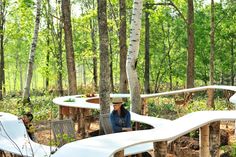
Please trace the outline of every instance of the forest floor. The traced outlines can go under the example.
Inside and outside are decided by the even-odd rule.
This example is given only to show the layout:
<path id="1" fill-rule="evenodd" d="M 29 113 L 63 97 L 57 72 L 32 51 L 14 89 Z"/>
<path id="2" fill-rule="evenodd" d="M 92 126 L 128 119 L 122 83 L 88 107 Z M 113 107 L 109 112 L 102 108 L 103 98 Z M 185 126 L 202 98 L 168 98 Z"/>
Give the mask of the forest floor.
<path id="1" fill-rule="evenodd" d="M 188 136 L 183 136 L 174 142 L 174 148 L 178 150 L 178 152 L 175 150 L 172 152 L 173 154 L 169 154 L 168 157 L 190 157 L 199 156 L 199 142 L 197 138 L 193 138 Z M 223 138 L 224 142 L 222 142 L 228 145 L 223 146 L 223 149 L 221 149 L 220 154 L 222 154 L 221 157 L 230 157 L 227 152 L 231 152 L 232 154 L 232 149 L 231 145 L 235 144 L 236 142 L 236 138 L 234 134 L 234 129 L 235 127 L 233 122 L 225 122 L 221 123 L 221 141 Z M 52 132 L 50 128 L 50 123 L 48 122 L 43 122 L 35 124 L 37 129 L 35 135 L 37 139 L 38 143 L 44 144 L 46 145 L 50 145 L 50 141 L 53 140 L 53 136 Z M 91 123 L 90 130 L 89 128 L 88 132 L 92 132 L 98 130 L 99 128 L 99 123 L 100 122 L 96 121 Z M 81 139 L 81 137 L 77 132 L 77 140 Z M 176 155 L 172 155 L 174 154 L 178 154 Z M 74 127 L 77 128 L 77 127 L 78 126 Z"/>
<path id="2" fill-rule="evenodd" d="M 50 145 L 50 141 L 53 141 L 54 139 L 50 124 L 50 122 L 48 122 L 42 121 L 44 122 L 39 122 L 35 124 L 36 130 L 35 135 L 38 143 L 44 144 L 46 145 Z M 90 133 L 95 131 L 99 129 L 99 121 L 97 120 L 95 121 L 90 124 L 90 129 L 89 127 L 88 133 Z M 76 138 L 78 140 L 82 139 L 81 135 L 78 133 L 77 132 L 77 124 L 75 124 Z"/>

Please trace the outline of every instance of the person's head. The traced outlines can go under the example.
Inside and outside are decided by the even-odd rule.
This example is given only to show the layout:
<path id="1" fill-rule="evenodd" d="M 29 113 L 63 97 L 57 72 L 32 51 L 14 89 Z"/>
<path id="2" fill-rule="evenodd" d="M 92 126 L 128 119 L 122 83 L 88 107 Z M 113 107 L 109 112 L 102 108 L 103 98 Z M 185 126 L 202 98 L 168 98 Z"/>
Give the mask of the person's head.
<path id="1" fill-rule="evenodd" d="M 112 99 L 113 109 L 116 111 L 120 110 L 123 103 L 122 98 L 114 98 Z"/>
<path id="2" fill-rule="evenodd" d="M 23 114 L 23 121 L 24 123 L 28 123 L 32 121 L 33 117 L 33 116 L 30 112 L 26 112 L 28 113 Z"/>

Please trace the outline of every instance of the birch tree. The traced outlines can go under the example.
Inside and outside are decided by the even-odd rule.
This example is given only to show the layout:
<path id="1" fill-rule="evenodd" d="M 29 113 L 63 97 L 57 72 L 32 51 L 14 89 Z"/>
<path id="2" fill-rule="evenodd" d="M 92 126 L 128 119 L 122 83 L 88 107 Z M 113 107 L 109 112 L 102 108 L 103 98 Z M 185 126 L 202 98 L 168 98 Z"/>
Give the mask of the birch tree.
<path id="1" fill-rule="evenodd" d="M 30 98 L 29 100 L 30 94 L 30 87 L 33 74 L 34 59 L 35 55 L 36 48 L 37 44 L 38 35 L 40 22 L 41 3 L 41 0 L 37 0 L 36 15 L 34 31 L 33 39 L 31 45 L 31 49 L 30 49 L 28 65 L 27 72 L 27 76 L 25 85 L 23 95 L 23 103 L 30 103 Z"/>
<path id="2" fill-rule="evenodd" d="M 133 4 L 133 8 L 131 22 L 130 41 L 127 58 L 126 64 L 127 76 L 130 90 L 131 96 L 132 111 L 136 113 L 141 113 L 141 103 L 140 88 L 139 79 L 138 81 L 137 66 L 138 56 L 140 40 L 141 21 L 142 7 L 142 0 L 134 0 Z"/>

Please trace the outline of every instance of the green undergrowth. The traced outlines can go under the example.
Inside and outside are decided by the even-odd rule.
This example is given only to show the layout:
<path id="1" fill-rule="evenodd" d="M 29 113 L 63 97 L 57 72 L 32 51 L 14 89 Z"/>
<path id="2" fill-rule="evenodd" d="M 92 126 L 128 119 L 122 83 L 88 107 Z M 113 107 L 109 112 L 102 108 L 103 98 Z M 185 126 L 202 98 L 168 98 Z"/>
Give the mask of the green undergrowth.
<path id="1" fill-rule="evenodd" d="M 58 115 L 58 106 L 53 103 L 52 101 L 54 97 L 50 95 L 45 95 L 43 96 L 33 96 L 30 98 L 31 102 L 31 107 L 28 105 L 23 105 L 21 102 L 21 98 L 19 97 L 13 97 L 15 98 L 10 97 L 6 97 L 1 101 L 0 102 L 0 112 L 6 112 L 11 113 L 18 116 L 21 116 L 23 113 L 31 111 L 32 112 L 34 117 L 34 121 L 51 120 L 49 119 L 56 118 Z M 31 109 L 32 107 L 32 111 Z"/>
<path id="2" fill-rule="evenodd" d="M 211 108 L 207 106 L 207 99 L 205 96 L 201 95 L 195 95 L 185 106 L 177 105 L 176 106 L 175 102 L 174 98 L 170 96 L 166 97 L 159 97 L 148 99 L 148 115 L 151 116 L 162 118 L 170 119 L 172 120 L 184 115 L 187 115 L 185 114 L 198 111 L 213 110 L 231 110 L 235 108 L 235 106 L 227 100 L 226 100 L 222 97 L 218 96 L 214 99 L 215 109 Z"/>

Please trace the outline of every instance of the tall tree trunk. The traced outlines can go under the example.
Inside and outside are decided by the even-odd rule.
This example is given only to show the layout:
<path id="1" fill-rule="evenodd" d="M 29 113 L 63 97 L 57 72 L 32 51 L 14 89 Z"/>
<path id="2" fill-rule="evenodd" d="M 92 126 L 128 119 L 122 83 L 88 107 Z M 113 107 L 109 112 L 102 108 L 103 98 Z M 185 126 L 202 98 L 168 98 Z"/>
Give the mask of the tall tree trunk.
<path id="1" fill-rule="evenodd" d="M 17 73 L 19 65 L 20 60 L 19 55 L 19 51 L 16 51 L 15 58 L 16 63 L 15 66 L 15 70 L 16 70 L 14 74 L 14 86 L 13 90 L 16 91 L 17 77 L 18 79 Z M 20 50 L 21 48 L 20 43 L 21 45 L 21 41 L 19 39 L 17 42 L 17 49 Z"/>
<path id="2" fill-rule="evenodd" d="M 231 43 L 231 85 L 234 86 L 235 71 L 234 68 L 235 59 L 234 50 L 234 39 L 232 36 Z"/>
<path id="3" fill-rule="evenodd" d="M 82 67 L 83 71 L 83 85 L 86 89 L 87 84 L 86 81 L 86 72 L 85 65 L 85 61 L 83 59 L 83 67 L 82 65 L 83 69 Z"/>
<path id="4" fill-rule="evenodd" d="M 93 19 L 91 17 L 90 21 L 91 37 L 92 43 L 93 59 L 93 82 L 94 90 L 96 91 L 98 90 L 98 86 L 97 79 L 98 78 L 97 73 L 97 53 L 96 38 L 95 34 L 96 30 L 94 23 L 95 23 Z"/>
<path id="5" fill-rule="evenodd" d="M 63 0 L 62 3 L 62 13 L 64 26 L 65 40 L 66 53 L 67 69 L 68 73 L 69 91 L 69 95 L 73 95 L 77 94 L 77 87 L 76 76 L 75 63 L 74 56 L 73 39 L 72 34 L 71 17 L 71 11 L 70 0 Z"/>
<path id="6" fill-rule="evenodd" d="M 58 93 L 60 96 L 64 95 L 63 90 L 63 84 L 62 80 L 63 74 L 62 75 L 63 70 L 63 66 L 62 55 L 63 51 L 62 50 L 62 33 L 63 25 L 61 20 L 58 20 L 60 21 L 57 23 L 58 27 L 57 28 L 57 32 L 58 32 L 56 40 L 57 42 L 57 49 L 54 51 L 58 52 L 56 53 L 57 57 L 57 67 L 58 65 L 57 72 L 57 87 Z M 60 7 L 58 7 L 58 15 L 62 20 L 62 17 Z M 60 1 L 57 2 L 60 3 Z M 61 5 L 59 4 L 58 4 L 59 6 Z M 52 31 L 54 31 L 53 29 Z"/>
<path id="7" fill-rule="evenodd" d="M 167 34 L 168 46 L 168 50 L 167 54 L 168 60 L 169 74 L 169 79 L 170 83 L 169 86 L 169 90 L 172 91 L 173 87 L 172 72 L 173 74 L 172 69 L 172 65 L 170 52 L 171 50 L 170 35 L 170 25 L 168 22 L 168 30 Z"/>
<path id="8" fill-rule="evenodd" d="M 32 42 L 31 47 L 31 49 L 29 55 L 29 60 L 27 72 L 27 76 L 25 85 L 24 89 L 23 98 L 23 103 L 30 103 L 30 98 L 29 100 L 30 94 L 30 87 L 33 74 L 34 67 L 33 69 L 34 64 L 34 60 L 35 54 L 37 43 L 38 35 L 40 20 L 41 4 L 41 0 L 37 0 L 36 16 L 35 23 L 34 33 Z"/>
<path id="9" fill-rule="evenodd" d="M 3 93 L 5 92 L 3 92 L 5 88 L 5 78 L 4 65 L 5 67 L 4 62 L 4 32 L 5 16 L 4 14 L 5 10 L 5 0 L 0 0 L 0 100 L 4 99 L 3 98 Z"/>
<path id="10" fill-rule="evenodd" d="M 58 48 L 57 57 L 58 55 L 57 60 L 58 69 L 57 74 L 57 83 L 58 87 L 57 87 L 59 94 L 60 95 L 62 96 L 64 94 L 63 91 L 62 74 L 63 70 L 62 53 L 62 28 L 60 24 L 59 28 L 58 39 Z"/>
<path id="11" fill-rule="evenodd" d="M 54 25 L 51 7 L 50 0 L 47 0 L 48 11 L 47 13 L 50 32 L 51 32 L 52 42 L 54 46 L 54 50 L 52 51 L 53 55 L 56 59 L 56 63 L 57 81 L 57 94 L 61 96 L 63 95 L 62 75 L 63 68 L 62 65 L 62 21 L 60 20 Z M 61 11 L 60 6 L 61 6 L 60 1 L 56 0 L 56 16 L 61 18 L 62 19 Z M 60 120 L 62 117 L 62 115 L 60 115 Z"/>
<path id="12" fill-rule="evenodd" d="M 99 38 L 100 42 L 99 46 L 100 50 L 100 79 L 99 86 L 100 106 L 100 110 L 101 110 L 100 114 L 109 113 L 110 111 L 110 77 L 109 62 L 108 41 L 108 36 L 107 17 L 107 9 L 106 11 L 107 1 L 105 0 L 99 0 L 97 1 L 98 5 L 98 18 L 99 34 Z"/>
<path id="13" fill-rule="evenodd" d="M 47 90 L 49 86 L 49 69 L 50 55 L 50 51 L 51 50 L 47 49 L 46 61 L 46 65 L 47 69 L 46 70 L 46 77 L 45 84 Z M 48 33 L 47 41 L 47 45 L 49 48 L 50 44 L 49 35 Z M 49 23 L 48 25 L 48 31 L 49 29 Z"/>
<path id="14" fill-rule="evenodd" d="M 149 35 L 150 27 L 149 18 L 149 14 L 150 14 L 148 10 L 145 13 L 145 65 L 144 80 L 145 78 L 144 85 L 144 89 L 146 94 L 150 93 L 150 83 L 149 85 L 150 81 L 150 59 L 149 55 L 150 55 L 149 49 L 150 45 L 149 40 L 150 36 Z M 146 8 L 148 9 L 148 4 L 146 4 Z"/>
<path id="15" fill-rule="evenodd" d="M 188 55 L 187 72 L 187 88 L 191 88 L 194 87 L 194 7 L 193 0 L 188 0 L 188 14 L 187 23 L 188 21 L 187 27 L 188 49 Z"/>
<path id="16" fill-rule="evenodd" d="M 142 6 L 142 0 L 134 0 L 133 5 L 132 17 L 131 24 L 130 39 L 130 43 L 128 51 L 126 66 L 127 74 L 129 85 L 131 96 L 132 111 L 139 114 L 141 113 L 141 101 L 140 90 L 140 86 L 138 78 L 137 69 L 136 71 L 137 65 L 137 61 L 139 49 L 140 39 L 141 22 Z"/>
<path id="17" fill-rule="evenodd" d="M 114 90 L 114 86 L 113 73 L 113 58 L 112 60 L 113 56 L 112 41 L 111 36 L 110 34 L 109 43 L 109 47 L 110 55 L 109 53 L 110 59 L 110 64 L 109 62 L 110 70 L 110 82 L 111 88 L 110 86 L 111 90 L 110 90 L 113 94 Z M 114 31 L 112 30 L 112 28 L 110 32 Z"/>
<path id="18" fill-rule="evenodd" d="M 23 72 L 22 63 L 23 62 L 19 61 L 20 75 L 20 92 L 23 93 Z"/>
<path id="19" fill-rule="evenodd" d="M 49 46 L 50 48 L 50 37 L 49 39 L 50 35 L 50 27 L 51 21 L 50 17 L 51 17 L 50 15 L 51 11 L 50 0 L 47 0 L 47 11 L 46 9 L 47 14 L 46 19 L 47 17 L 47 35 L 46 39 L 48 50 L 47 48 L 46 63 L 46 68 L 47 66 L 46 71 L 46 73 L 45 86 L 48 91 L 49 81 L 49 68 L 50 50 Z"/>
<path id="20" fill-rule="evenodd" d="M 127 28 L 126 19 L 126 1 L 124 0 L 119 0 L 120 14 L 120 24 L 119 35 L 119 39 L 120 57 L 120 81 L 119 92 L 122 93 L 127 93 L 128 91 L 127 87 L 128 83 L 126 71 L 126 66 L 127 48 L 127 41 L 126 26 Z"/>
<path id="21" fill-rule="evenodd" d="M 211 26 L 210 41 L 210 45 L 211 43 L 210 48 L 210 75 L 209 77 L 210 81 L 210 85 L 213 85 L 214 83 L 214 49 L 215 45 L 214 38 L 215 30 L 214 9 L 214 0 L 211 0 Z M 214 89 L 208 89 L 208 96 L 207 105 L 210 107 L 215 108 L 214 103 Z"/>

